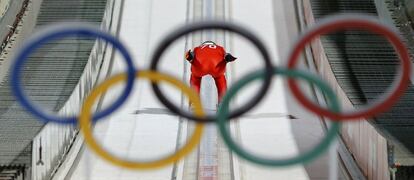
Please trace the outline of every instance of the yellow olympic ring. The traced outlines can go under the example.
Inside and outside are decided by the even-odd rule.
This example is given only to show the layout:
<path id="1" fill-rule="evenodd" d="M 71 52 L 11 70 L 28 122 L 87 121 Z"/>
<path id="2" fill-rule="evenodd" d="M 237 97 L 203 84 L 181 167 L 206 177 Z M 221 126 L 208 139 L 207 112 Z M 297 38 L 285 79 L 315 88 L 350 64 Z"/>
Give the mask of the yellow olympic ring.
<path id="1" fill-rule="evenodd" d="M 191 152 L 199 143 L 201 139 L 204 128 L 204 125 L 200 123 L 196 125 L 195 131 L 192 136 L 184 146 L 174 154 L 162 159 L 149 162 L 138 162 L 123 160 L 112 155 L 103 149 L 96 141 L 91 130 L 91 108 L 94 104 L 95 100 L 103 93 L 105 92 L 112 86 L 119 82 L 126 81 L 127 77 L 126 74 L 120 74 L 110 78 L 94 89 L 84 103 L 83 107 L 80 114 L 80 129 L 83 134 L 86 143 L 97 155 L 110 162 L 121 167 L 132 169 L 153 169 L 163 167 L 176 162 Z M 196 92 L 182 82 L 170 76 L 150 71 L 140 71 L 134 76 L 137 78 L 146 78 L 155 83 L 162 81 L 164 81 L 183 91 L 187 95 L 194 106 L 194 111 L 195 115 L 201 117 L 205 116 L 200 99 Z"/>

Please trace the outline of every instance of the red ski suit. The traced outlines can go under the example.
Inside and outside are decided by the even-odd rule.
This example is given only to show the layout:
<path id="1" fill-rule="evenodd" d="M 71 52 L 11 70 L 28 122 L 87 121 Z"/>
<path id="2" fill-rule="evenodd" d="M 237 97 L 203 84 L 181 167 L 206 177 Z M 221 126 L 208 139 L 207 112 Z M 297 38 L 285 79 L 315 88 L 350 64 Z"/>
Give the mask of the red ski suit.
<path id="1" fill-rule="evenodd" d="M 227 89 L 227 84 L 225 76 L 226 66 L 227 62 L 225 61 L 225 57 L 226 53 L 223 47 L 213 44 L 204 44 L 200 46 L 195 48 L 194 49 L 194 58 L 191 62 L 192 66 L 191 67 L 191 76 L 190 83 L 193 88 L 200 94 L 200 89 L 201 81 L 202 77 L 206 75 L 210 75 L 214 78 L 217 89 L 219 102 L 220 102 L 224 95 Z"/>

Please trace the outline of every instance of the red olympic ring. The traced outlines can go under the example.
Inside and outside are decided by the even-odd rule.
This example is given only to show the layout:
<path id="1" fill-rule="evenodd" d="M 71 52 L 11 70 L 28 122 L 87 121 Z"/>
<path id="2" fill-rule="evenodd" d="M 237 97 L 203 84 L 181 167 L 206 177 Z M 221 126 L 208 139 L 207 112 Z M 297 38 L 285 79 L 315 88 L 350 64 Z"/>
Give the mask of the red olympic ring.
<path id="1" fill-rule="evenodd" d="M 369 118 L 386 111 L 395 104 L 404 93 L 408 87 L 410 79 L 411 67 L 410 57 L 407 49 L 400 37 L 394 30 L 380 23 L 371 17 L 366 15 L 337 15 L 337 16 L 329 18 L 309 30 L 295 45 L 288 62 L 288 68 L 292 69 L 296 66 L 302 51 L 305 47 L 307 43 L 311 42 L 315 38 L 321 35 L 350 28 L 367 30 L 385 37 L 393 44 L 394 48 L 399 55 L 401 62 L 400 70 L 402 73 L 398 84 L 393 83 L 395 88 L 388 88 L 393 90 L 383 101 L 372 104 L 372 106 L 360 111 L 354 111 L 346 113 L 335 113 L 316 105 L 310 101 L 302 94 L 298 85 L 293 79 L 289 78 L 288 84 L 295 98 L 307 109 L 319 115 L 324 116 L 336 121 L 347 120 L 355 120 L 363 118 Z"/>

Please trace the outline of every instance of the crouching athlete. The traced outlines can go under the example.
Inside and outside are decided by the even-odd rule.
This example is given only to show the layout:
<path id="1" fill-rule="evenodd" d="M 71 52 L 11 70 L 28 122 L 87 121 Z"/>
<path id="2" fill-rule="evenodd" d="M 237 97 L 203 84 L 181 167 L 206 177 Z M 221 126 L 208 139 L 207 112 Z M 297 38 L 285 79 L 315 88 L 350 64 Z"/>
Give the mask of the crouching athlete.
<path id="1" fill-rule="evenodd" d="M 194 51 L 190 50 L 186 53 L 185 57 L 191 64 L 191 74 L 190 83 L 191 87 L 195 89 L 197 93 L 200 93 L 200 89 L 202 77 L 206 75 L 211 75 L 214 79 L 217 88 L 218 96 L 218 103 L 219 105 L 227 89 L 227 84 L 225 75 L 227 63 L 232 62 L 237 59 L 237 58 L 226 52 L 223 47 L 218 45 L 212 41 L 206 41 L 199 46 L 194 48 Z"/>

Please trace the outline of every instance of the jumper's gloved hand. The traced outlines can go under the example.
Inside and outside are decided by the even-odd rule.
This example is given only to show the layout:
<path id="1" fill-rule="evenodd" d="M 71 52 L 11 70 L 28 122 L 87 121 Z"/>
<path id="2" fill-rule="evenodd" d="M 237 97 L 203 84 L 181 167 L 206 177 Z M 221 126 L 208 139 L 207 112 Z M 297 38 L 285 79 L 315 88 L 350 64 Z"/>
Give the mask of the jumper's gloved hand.
<path id="1" fill-rule="evenodd" d="M 226 53 L 225 57 L 225 61 L 228 62 L 232 62 L 237 59 L 237 58 L 230 54 L 231 53 Z"/>
<path id="2" fill-rule="evenodd" d="M 194 51 L 193 53 L 190 49 L 185 55 L 185 59 L 191 63 L 194 59 Z"/>

